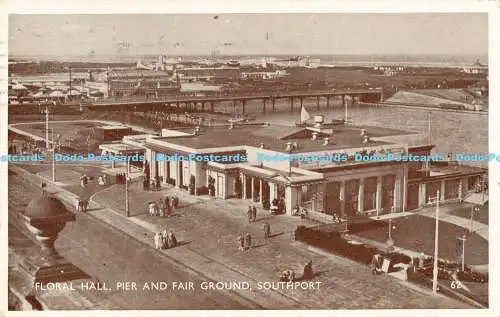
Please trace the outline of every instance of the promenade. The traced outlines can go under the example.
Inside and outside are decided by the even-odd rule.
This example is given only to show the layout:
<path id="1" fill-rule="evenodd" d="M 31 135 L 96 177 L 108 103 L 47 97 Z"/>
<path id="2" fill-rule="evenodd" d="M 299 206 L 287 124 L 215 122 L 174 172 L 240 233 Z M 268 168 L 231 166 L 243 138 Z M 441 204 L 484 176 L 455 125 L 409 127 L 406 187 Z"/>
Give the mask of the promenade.
<path id="1" fill-rule="evenodd" d="M 187 200 L 185 192 L 180 192 L 176 189 L 170 188 L 157 192 L 158 197 L 175 193 L 181 198 L 181 208 L 176 212 L 176 216 L 169 218 L 160 218 L 142 214 L 127 218 L 122 217 L 124 210 L 104 208 L 95 202 L 91 203 L 89 214 L 109 226 L 121 231 L 152 248 L 154 232 L 165 226 L 174 231 L 182 246 L 164 251 L 158 251 L 180 266 L 184 266 L 215 281 L 276 281 L 281 271 L 285 269 L 294 269 L 300 275 L 301 269 L 305 262 L 312 260 L 314 269 L 317 274 L 313 280 L 323 283 L 319 290 L 256 290 L 239 293 L 244 297 L 259 303 L 266 308 L 289 308 L 293 307 L 312 308 L 456 308 L 467 306 L 449 298 L 431 296 L 428 290 L 412 287 L 408 287 L 407 283 L 385 275 L 375 277 L 370 273 L 369 268 L 341 257 L 316 251 L 291 239 L 291 233 L 301 221 L 297 218 L 268 216 L 260 209 L 258 213 L 258 222 L 248 223 L 245 212 L 248 202 L 237 200 L 212 200 L 189 203 L 182 207 L 182 202 Z M 249 252 L 242 252 L 237 249 L 236 235 L 242 232 L 250 232 L 254 238 L 254 246 Z M 55 196 L 73 205 L 76 195 L 61 188 L 49 186 L 49 191 L 53 191 Z M 109 195 L 115 200 L 123 200 L 123 195 L 118 197 L 114 191 L 118 186 L 113 186 L 93 196 L 93 201 L 105 201 Z M 266 241 L 262 237 L 262 227 L 264 220 L 270 223 L 274 237 Z M 140 202 L 141 190 L 131 190 L 130 200 L 145 209 L 144 202 Z M 14 166 L 17 171 L 38 184 L 39 178 Z M 402 296 L 406 298 L 405 302 L 398 300 Z"/>

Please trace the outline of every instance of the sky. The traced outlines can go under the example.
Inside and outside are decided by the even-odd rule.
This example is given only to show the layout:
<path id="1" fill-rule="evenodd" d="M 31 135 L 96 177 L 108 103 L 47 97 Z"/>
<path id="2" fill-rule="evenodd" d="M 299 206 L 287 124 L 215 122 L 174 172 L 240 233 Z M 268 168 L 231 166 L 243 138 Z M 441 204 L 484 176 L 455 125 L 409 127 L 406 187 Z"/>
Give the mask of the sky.
<path id="1" fill-rule="evenodd" d="M 85 14 L 75 15 L 68 14 L 50 15 L 9 15 L 9 54 L 28 56 L 62 56 L 85 55 L 92 51 L 97 55 L 131 54 L 208 55 L 216 51 L 223 55 L 268 54 L 279 55 L 284 54 L 303 55 L 326 54 L 337 55 L 348 54 L 367 55 L 406 54 L 410 55 L 423 54 L 488 54 L 488 21 L 486 13 L 423 13 L 419 14 L 399 13 L 349 13 L 281 14 L 151 14 L 129 15 L 124 14 L 108 15 Z"/>

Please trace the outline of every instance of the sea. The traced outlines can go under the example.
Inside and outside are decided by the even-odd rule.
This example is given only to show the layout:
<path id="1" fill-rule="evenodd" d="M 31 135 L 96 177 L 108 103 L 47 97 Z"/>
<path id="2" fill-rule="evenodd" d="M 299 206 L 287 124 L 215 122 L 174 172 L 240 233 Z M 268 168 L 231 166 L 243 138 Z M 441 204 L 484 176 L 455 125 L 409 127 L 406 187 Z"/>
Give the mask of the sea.
<path id="1" fill-rule="evenodd" d="M 312 54 L 307 56 L 312 59 L 319 59 L 321 65 L 330 66 L 367 66 L 391 64 L 420 67 L 458 67 L 471 66 L 477 61 L 484 65 L 488 65 L 488 54 L 422 54 L 414 55 L 402 54 L 384 55 L 362 54 L 342 54 L 316 55 Z M 9 56 L 9 60 L 15 61 L 17 60 L 71 62 L 114 63 L 135 63 L 139 60 L 146 62 L 158 61 L 158 55 L 146 55 L 116 54 L 114 55 L 97 55 L 93 56 L 83 55 L 70 56 L 66 55 L 62 56 Z M 296 57 L 291 53 L 290 55 L 219 55 L 215 56 L 209 55 L 185 55 L 181 56 L 167 55 L 167 58 L 174 58 L 181 57 L 185 61 L 209 60 L 219 62 L 226 62 L 230 60 L 238 60 L 242 65 L 249 64 L 261 64 L 264 58 L 280 60 Z"/>
<path id="2" fill-rule="evenodd" d="M 464 113 L 457 112 L 417 108 L 377 107 L 355 105 L 348 109 L 348 119 L 355 125 L 379 126 L 421 133 L 428 135 L 429 119 L 430 112 L 431 141 L 435 146 L 434 152 L 446 155 L 446 153 L 488 154 L 488 114 Z M 293 113 L 290 109 L 290 102 L 285 100 L 276 100 L 276 112 L 272 112 L 271 104 L 267 104 L 267 112 L 263 114 L 261 101 L 246 103 L 246 113 L 251 114 L 259 121 L 266 121 L 272 124 L 295 126 L 296 122 L 300 121 L 300 105 L 295 101 Z M 320 110 L 316 108 L 316 99 L 304 99 L 304 106 L 310 115 L 320 115 L 324 116 L 326 123 L 332 119 L 343 119 L 345 115 L 345 108 L 339 105 L 327 108 L 324 99 L 320 105 Z M 232 104 L 223 104 L 215 107 L 216 111 L 235 113 L 238 109 L 234 109 Z M 487 168 L 488 162 L 469 162 L 466 164 Z"/>

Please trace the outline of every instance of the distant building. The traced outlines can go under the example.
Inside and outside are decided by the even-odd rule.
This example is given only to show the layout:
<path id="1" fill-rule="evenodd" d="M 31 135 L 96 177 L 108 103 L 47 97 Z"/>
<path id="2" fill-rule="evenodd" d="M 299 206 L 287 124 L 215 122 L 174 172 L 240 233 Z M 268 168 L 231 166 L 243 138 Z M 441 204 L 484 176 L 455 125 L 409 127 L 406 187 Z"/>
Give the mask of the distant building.
<path id="1" fill-rule="evenodd" d="M 477 75 L 484 74 L 488 74 L 488 66 L 481 64 L 478 59 L 475 64 L 471 66 L 467 66 L 462 68 L 462 70 L 464 73 Z"/>
<path id="2" fill-rule="evenodd" d="M 403 66 L 393 65 L 387 65 L 383 66 L 374 66 L 373 69 L 380 72 L 385 76 L 393 76 L 405 71 L 407 69 Z"/>
<path id="3" fill-rule="evenodd" d="M 142 96 L 148 98 L 156 98 L 170 95 L 178 93 L 180 90 L 180 86 L 172 75 L 172 73 L 148 70 L 115 70 L 107 72 L 107 79 L 109 95 L 111 97 L 119 97 Z"/>
<path id="4" fill-rule="evenodd" d="M 240 74 L 240 78 L 244 80 L 271 80 L 285 77 L 290 76 L 288 72 L 284 70 L 275 70 L 277 71 L 269 72 L 243 72 Z"/>

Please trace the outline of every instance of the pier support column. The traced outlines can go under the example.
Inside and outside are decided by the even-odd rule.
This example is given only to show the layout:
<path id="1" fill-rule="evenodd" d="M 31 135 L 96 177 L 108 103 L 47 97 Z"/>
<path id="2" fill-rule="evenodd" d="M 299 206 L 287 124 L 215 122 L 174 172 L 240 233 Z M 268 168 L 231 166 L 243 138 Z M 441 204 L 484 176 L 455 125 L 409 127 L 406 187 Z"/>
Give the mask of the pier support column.
<path id="1" fill-rule="evenodd" d="M 291 109 L 290 107 L 291 111 L 293 111 L 293 107 L 294 99 L 295 98 L 291 97 L 290 98 Z"/>
<path id="2" fill-rule="evenodd" d="M 203 100 L 201 103 L 201 109 L 203 113 L 205 110 L 205 103 Z"/>
<path id="3" fill-rule="evenodd" d="M 246 100 L 241 100 L 242 104 L 242 112 L 244 115 L 245 112 Z"/>
<path id="4" fill-rule="evenodd" d="M 214 111 L 214 103 L 212 100 L 210 103 L 210 107 L 212 114 Z"/>
<path id="5" fill-rule="evenodd" d="M 326 100 L 327 104 L 326 102 L 327 108 L 330 108 L 330 96 L 326 96 Z"/>
<path id="6" fill-rule="evenodd" d="M 263 100 L 263 113 L 266 113 L 266 101 L 268 100 L 264 99 Z"/>
<path id="7" fill-rule="evenodd" d="M 271 99 L 272 105 L 272 111 L 275 112 L 275 101 L 277 101 L 273 98 Z"/>
<path id="8" fill-rule="evenodd" d="M 320 107 L 320 97 L 318 96 L 316 97 L 317 101 L 316 99 L 317 103 L 317 108 L 319 111 Z"/>

